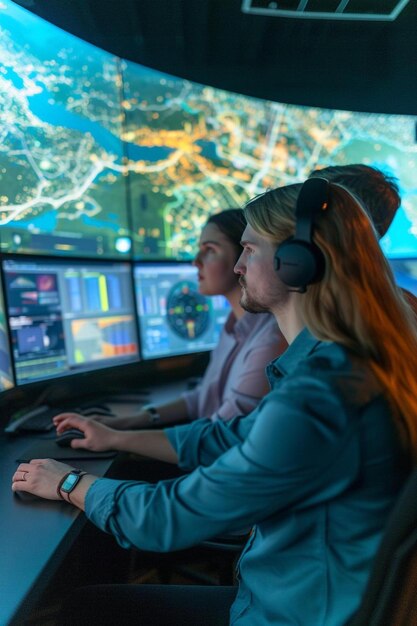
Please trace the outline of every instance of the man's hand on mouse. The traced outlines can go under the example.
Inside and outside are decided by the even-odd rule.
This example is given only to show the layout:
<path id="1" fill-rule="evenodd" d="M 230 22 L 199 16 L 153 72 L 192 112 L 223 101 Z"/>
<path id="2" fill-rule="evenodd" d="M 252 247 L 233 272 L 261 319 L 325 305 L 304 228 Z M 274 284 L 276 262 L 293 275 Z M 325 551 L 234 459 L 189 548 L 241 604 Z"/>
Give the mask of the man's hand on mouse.
<path id="1" fill-rule="evenodd" d="M 92 419 L 85 418 L 75 413 L 63 413 L 54 417 L 53 420 L 58 435 L 62 434 L 65 430 L 72 429 L 78 429 L 84 433 L 84 438 L 71 440 L 71 447 L 74 448 L 86 449 L 94 451 L 105 451 L 115 449 L 115 440 L 118 432 Z"/>

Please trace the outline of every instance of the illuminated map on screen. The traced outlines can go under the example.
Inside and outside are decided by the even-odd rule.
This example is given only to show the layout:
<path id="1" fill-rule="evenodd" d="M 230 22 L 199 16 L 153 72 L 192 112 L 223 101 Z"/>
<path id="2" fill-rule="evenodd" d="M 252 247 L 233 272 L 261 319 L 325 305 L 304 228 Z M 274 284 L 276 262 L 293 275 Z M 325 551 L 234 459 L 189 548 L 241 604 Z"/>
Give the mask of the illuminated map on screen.
<path id="1" fill-rule="evenodd" d="M 315 167 L 359 162 L 378 167 L 400 178 L 403 204 L 392 227 L 383 242 L 384 251 L 391 256 L 417 256 L 417 145 L 415 141 L 415 118 L 408 116 L 356 113 L 288 105 L 256 99 L 193 83 L 148 69 L 130 62 L 123 62 L 124 87 L 125 133 L 130 174 L 134 251 L 137 258 L 189 257 L 194 252 L 201 227 L 209 214 L 223 209 L 242 205 L 248 199 L 270 187 L 303 181 Z"/>
<path id="2" fill-rule="evenodd" d="M 0 0 L 0 220 L 1 250 L 8 252 L 26 252 L 118 257 L 127 255 L 130 247 L 122 159 L 120 91 L 121 81 L 118 59 L 72 36 L 7 0 Z"/>
<path id="3" fill-rule="evenodd" d="M 122 258 L 129 255 L 132 235 L 136 259 L 190 258 L 194 254 L 200 230 L 210 213 L 240 205 L 269 187 L 302 181 L 318 166 L 358 162 L 378 166 L 399 178 L 404 203 L 382 245 L 389 257 L 417 257 L 417 144 L 415 140 L 416 117 L 358 113 L 288 105 L 256 99 L 183 80 L 117 58 L 70 35 L 7 0 L 0 0 L 0 250 L 7 252 Z M 131 216 L 128 215 L 125 180 L 129 180 Z"/>

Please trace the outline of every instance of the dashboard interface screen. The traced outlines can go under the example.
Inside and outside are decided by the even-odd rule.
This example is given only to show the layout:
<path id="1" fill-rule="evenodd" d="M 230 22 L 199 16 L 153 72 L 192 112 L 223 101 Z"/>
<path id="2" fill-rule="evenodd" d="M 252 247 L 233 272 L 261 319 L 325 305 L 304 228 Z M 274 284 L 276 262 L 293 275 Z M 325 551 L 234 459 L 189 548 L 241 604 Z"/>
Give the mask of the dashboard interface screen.
<path id="1" fill-rule="evenodd" d="M 24 383 L 101 367 L 121 364 L 138 359 L 139 354 L 130 268 L 128 263 L 107 263 L 28 259 L 3 260 L 8 313 L 17 383 Z"/>
<path id="2" fill-rule="evenodd" d="M 222 296 L 206 297 L 198 292 L 197 268 L 185 263 L 173 263 L 171 264 L 136 264 L 134 270 L 135 286 L 138 312 L 142 354 L 144 359 L 198 352 L 210 350 L 217 344 L 221 330 L 230 310 L 227 300 Z"/>

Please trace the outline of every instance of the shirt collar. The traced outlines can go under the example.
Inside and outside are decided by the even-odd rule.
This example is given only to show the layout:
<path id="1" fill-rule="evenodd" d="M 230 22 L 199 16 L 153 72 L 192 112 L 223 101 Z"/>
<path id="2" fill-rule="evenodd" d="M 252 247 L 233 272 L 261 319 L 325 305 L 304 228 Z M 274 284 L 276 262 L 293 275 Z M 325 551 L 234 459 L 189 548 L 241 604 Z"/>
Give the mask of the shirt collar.
<path id="1" fill-rule="evenodd" d="M 255 325 L 259 323 L 263 323 L 266 314 L 253 314 L 246 311 L 241 318 L 237 320 L 233 312 L 232 311 L 226 321 L 225 328 L 226 332 L 230 335 L 234 335 L 237 339 L 242 338 L 246 338 L 251 332 Z"/>
<path id="2" fill-rule="evenodd" d="M 290 344 L 285 352 L 279 357 L 272 362 L 273 369 L 278 371 L 279 375 L 286 375 L 292 373 L 299 363 L 314 351 L 317 345 L 322 342 L 313 336 L 307 328 L 304 328 L 297 336 L 294 341 Z"/>

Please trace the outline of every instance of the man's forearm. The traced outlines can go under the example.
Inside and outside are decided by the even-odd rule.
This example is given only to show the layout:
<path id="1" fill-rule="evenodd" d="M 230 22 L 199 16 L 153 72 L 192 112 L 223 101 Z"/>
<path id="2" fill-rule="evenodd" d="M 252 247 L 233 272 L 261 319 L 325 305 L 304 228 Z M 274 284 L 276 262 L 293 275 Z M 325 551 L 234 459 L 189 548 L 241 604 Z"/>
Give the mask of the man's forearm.
<path id="1" fill-rule="evenodd" d="M 184 400 L 181 398 L 162 405 L 154 404 L 156 410 L 160 417 L 157 425 L 166 426 L 170 426 L 179 423 L 187 422 L 187 406 Z M 146 409 L 140 411 L 135 415 L 117 418 L 117 425 L 115 424 L 115 428 L 126 430 L 144 429 L 151 427 L 152 423 L 152 416 Z M 108 426 L 113 427 L 110 418 L 105 422 Z"/>
<path id="2" fill-rule="evenodd" d="M 163 430 L 145 430 L 141 431 L 115 431 L 112 448 L 118 451 L 129 452 L 143 456 L 175 464 L 178 464 L 178 455 L 165 434 Z"/>

